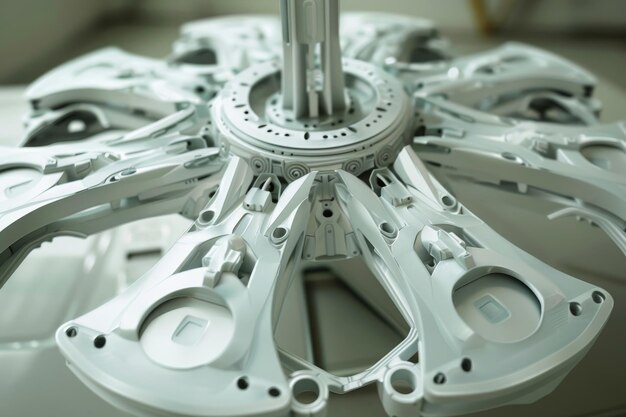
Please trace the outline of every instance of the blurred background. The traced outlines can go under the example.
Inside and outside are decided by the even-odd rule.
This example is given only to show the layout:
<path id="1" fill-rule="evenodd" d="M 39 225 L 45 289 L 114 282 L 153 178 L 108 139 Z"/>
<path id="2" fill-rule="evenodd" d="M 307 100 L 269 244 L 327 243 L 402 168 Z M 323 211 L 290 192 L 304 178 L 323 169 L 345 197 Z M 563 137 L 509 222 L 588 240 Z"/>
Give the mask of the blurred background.
<path id="1" fill-rule="evenodd" d="M 158 57 L 166 56 L 182 22 L 211 16 L 238 13 L 277 13 L 279 1 L 269 0 L 25 0 L 16 1 L 0 0 L 0 53 L 3 58 L 0 67 L 0 84 L 28 83 L 47 70 L 73 57 L 102 46 L 117 45 L 132 52 Z M 386 0 L 342 0 L 341 5 L 344 10 L 359 10 L 380 11 L 421 16 L 435 21 L 443 33 L 449 36 L 460 52 L 467 52 L 495 45 L 505 39 L 515 39 L 537 44 L 588 66 L 591 71 L 612 81 L 625 88 L 626 81 L 622 74 L 626 58 L 626 17 L 623 0 Z"/>
<path id="2" fill-rule="evenodd" d="M 68 371 L 50 336 L 50 331 L 67 318 L 51 314 L 57 308 L 67 314 L 68 296 L 78 294 L 81 304 L 68 313 L 70 317 L 88 304 L 97 305 L 119 289 L 121 278 L 109 265 L 124 265 L 122 276 L 134 279 L 157 260 L 131 256 L 133 252 L 146 253 L 142 245 L 158 242 L 162 251 L 189 225 L 177 218 L 130 226 L 92 237 L 85 243 L 61 241 L 36 255 L 38 261 L 25 266 L 0 293 L 0 374 L 0 417 L 53 415 L 103 417 L 126 416 L 94 396 Z M 80 55 L 105 46 L 117 46 L 129 52 L 152 57 L 167 57 L 183 22 L 232 13 L 260 13 L 277 14 L 278 0 L 0 0 L 0 145 L 17 144 L 21 136 L 21 120 L 28 107 L 22 98 L 25 86 L 50 69 Z M 626 260 L 600 231 L 572 221 L 548 222 L 545 217 L 553 208 L 529 202 L 525 198 L 487 192 L 470 183 L 460 184 L 453 191 L 464 204 L 508 239 L 553 266 L 609 290 L 616 302 L 611 321 L 590 353 L 553 394 L 531 406 L 514 406 L 482 413 L 476 416 L 626 416 L 626 400 L 623 379 L 625 370 L 623 334 L 626 311 Z M 600 79 L 596 94 L 603 103 L 602 121 L 626 119 L 626 17 L 624 0 L 341 0 L 342 9 L 376 11 L 419 16 L 433 20 L 458 54 L 478 52 L 512 40 L 529 43 L 553 52 L 584 66 Z M 330 311 L 340 305 L 354 313 L 334 312 L 329 320 L 333 327 L 322 331 L 337 335 L 366 322 L 362 335 L 374 337 L 375 317 L 364 318 L 367 313 L 350 294 L 330 284 L 318 290 L 320 311 Z M 374 386 L 334 402 L 329 416 L 383 416 Z M 365 352 L 363 348 L 373 341 L 332 339 L 339 343 L 328 348 L 334 352 Z M 40 332 L 42 344 L 25 346 L 10 344 L 23 332 Z M 99 282 L 84 270 L 83 259 L 95 255 L 100 262 L 94 267 L 101 277 Z M 99 239 L 114 242 L 110 247 L 125 248 L 129 253 L 113 250 L 97 253 Z M 58 262 L 60 250 L 74 254 L 62 268 Z M 12 316 L 40 326 L 18 327 Z M 39 279 L 57 274 L 66 281 Z"/>
<path id="3" fill-rule="evenodd" d="M 95 49 L 107 46 L 117 46 L 129 52 L 152 57 L 166 57 L 182 23 L 213 16 L 237 13 L 278 13 L 278 0 L 22 0 L 16 1 L 0 0 L 0 54 L 3 58 L 0 67 L 0 105 L 4 114 L 0 136 L 14 141 L 20 136 L 22 107 L 15 107 L 24 90 L 14 87 L 27 84 L 55 66 Z M 605 103 L 603 121 L 613 121 L 622 118 L 626 85 L 623 69 L 626 65 L 626 17 L 623 0 L 353 0 L 342 0 L 341 6 L 344 11 L 356 10 L 385 12 L 419 16 L 433 20 L 452 43 L 454 52 L 461 54 L 475 52 L 494 47 L 508 40 L 522 41 L 547 49 L 584 66 L 602 80 L 596 95 Z"/>

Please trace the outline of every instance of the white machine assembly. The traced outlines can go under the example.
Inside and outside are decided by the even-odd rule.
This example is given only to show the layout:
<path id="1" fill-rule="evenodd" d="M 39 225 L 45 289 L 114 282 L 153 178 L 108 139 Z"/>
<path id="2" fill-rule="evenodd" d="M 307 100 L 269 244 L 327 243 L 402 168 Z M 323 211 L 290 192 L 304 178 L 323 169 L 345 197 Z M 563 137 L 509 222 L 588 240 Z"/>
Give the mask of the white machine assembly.
<path id="1" fill-rule="evenodd" d="M 60 327 L 55 338 L 73 373 L 94 392 L 117 407 L 138 416 L 325 416 L 330 398 L 376 383 L 381 403 L 389 416 L 451 416 L 512 404 L 530 403 L 550 393 L 589 350 L 609 317 L 614 302 L 605 290 L 568 276 L 519 249 L 471 213 L 428 170 L 436 168 L 515 193 L 531 194 L 564 205 L 550 217 L 575 216 L 601 228 L 626 255 L 626 123 L 598 124 L 599 103 L 592 97 L 596 79 L 575 64 L 528 45 L 511 44 L 474 56 L 453 57 L 431 22 L 399 16 L 352 13 L 340 20 L 338 0 L 281 0 L 282 23 L 271 17 L 239 16 L 188 23 L 167 62 L 145 58 L 112 49 L 98 51 L 63 65 L 36 81 L 27 93 L 32 109 L 26 120 L 27 133 L 20 148 L 3 148 L 0 154 L 0 288 L 32 250 L 58 236 L 87 236 L 136 220 L 176 213 L 195 222 L 155 266 L 117 297 Z M 287 295 L 305 271 L 352 263 L 372 274 L 394 307 L 379 310 L 406 333 L 403 341 L 370 367 L 340 374 L 325 368 L 311 355 L 297 355 L 275 341 Z M 358 269 L 347 266 L 351 287 L 374 303 L 376 299 Z"/>

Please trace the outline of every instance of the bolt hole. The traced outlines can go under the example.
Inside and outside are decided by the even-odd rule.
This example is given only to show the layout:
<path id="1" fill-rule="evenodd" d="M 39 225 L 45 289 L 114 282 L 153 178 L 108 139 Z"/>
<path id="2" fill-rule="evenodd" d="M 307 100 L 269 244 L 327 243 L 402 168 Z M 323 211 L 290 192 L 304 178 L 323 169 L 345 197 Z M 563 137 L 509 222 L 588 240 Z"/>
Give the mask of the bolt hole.
<path id="1" fill-rule="evenodd" d="M 516 155 L 508 152 L 504 152 L 506 153 L 502 153 L 502 157 L 507 160 L 512 161 L 517 161 L 517 159 L 518 159 Z"/>
<path id="2" fill-rule="evenodd" d="M 387 236 L 391 236 L 395 235 L 396 231 L 395 227 L 391 224 L 387 222 L 382 222 L 379 227 L 382 232 Z"/>
<path id="3" fill-rule="evenodd" d="M 76 327 L 70 327 L 66 330 L 65 334 L 66 332 L 67 337 L 74 338 L 72 337 L 76 337 L 78 332 Z"/>
<path id="4" fill-rule="evenodd" d="M 206 211 L 201 214 L 201 218 L 202 222 L 207 223 L 211 222 L 214 218 L 215 216 L 215 212 L 211 210 L 207 210 L 209 211 Z"/>
<path id="5" fill-rule="evenodd" d="M 461 363 L 461 367 L 463 371 L 468 372 L 470 372 L 472 368 L 472 361 L 468 358 L 464 358 Z"/>
<path id="6" fill-rule="evenodd" d="M 582 307 L 579 303 L 575 302 L 571 302 L 569 305 L 569 309 L 571 314 L 574 316 L 580 316 L 582 313 Z"/>
<path id="7" fill-rule="evenodd" d="M 597 304 L 600 304 L 604 302 L 606 298 L 604 294 L 602 292 L 598 291 L 594 291 L 592 295 L 592 297 L 593 301 Z"/>
<path id="8" fill-rule="evenodd" d="M 279 389 L 275 387 L 271 387 L 268 391 L 268 392 L 270 396 L 275 398 L 280 396 L 281 395 L 281 391 Z"/>
<path id="9" fill-rule="evenodd" d="M 305 405 L 309 405 L 314 403 L 320 398 L 321 392 L 319 384 L 313 379 L 309 378 L 299 379 L 294 385 L 293 388 L 293 396 L 298 403 Z"/>
<path id="10" fill-rule="evenodd" d="M 81 120 L 72 120 L 68 125 L 67 129 L 70 134 L 82 132 L 86 130 L 87 126 L 85 122 Z"/>
<path id="11" fill-rule="evenodd" d="M 245 390 L 249 387 L 249 383 L 248 378 L 244 377 L 242 377 L 238 379 L 237 383 L 237 387 L 241 390 Z"/>
<path id="12" fill-rule="evenodd" d="M 273 231 L 272 236 L 275 239 L 280 239 L 284 238 L 287 234 L 287 229 L 283 227 L 278 227 Z"/>
<path id="13" fill-rule="evenodd" d="M 453 198 L 451 196 L 447 195 L 446 195 L 441 198 L 442 202 L 446 207 L 450 207 L 454 206 L 455 202 Z"/>
<path id="14" fill-rule="evenodd" d="M 399 394 L 406 395 L 413 393 L 416 389 L 416 380 L 414 374 L 410 370 L 406 369 L 400 369 L 395 371 L 392 375 L 390 380 L 392 388 Z"/>
<path id="15" fill-rule="evenodd" d="M 99 349 L 103 348 L 106 344 L 106 338 L 104 335 L 100 335 L 95 338 L 93 343 L 95 348 Z"/>
<path id="16" fill-rule="evenodd" d="M 446 381 L 446 376 L 442 373 L 437 373 L 434 378 L 433 380 L 435 384 L 440 385 L 444 384 Z"/>

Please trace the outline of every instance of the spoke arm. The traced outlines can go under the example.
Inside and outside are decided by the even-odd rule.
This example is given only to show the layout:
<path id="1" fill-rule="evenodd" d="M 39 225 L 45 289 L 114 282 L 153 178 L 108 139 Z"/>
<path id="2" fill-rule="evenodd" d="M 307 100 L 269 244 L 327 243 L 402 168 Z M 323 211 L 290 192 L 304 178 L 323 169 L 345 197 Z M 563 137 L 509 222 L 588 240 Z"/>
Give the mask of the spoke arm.
<path id="1" fill-rule="evenodd" d="M 246 197 L 269 191 L 253 186 L 247 194 L 240 191 L 251 185 L 229 177 L 206 208 L 218 212 L 218 205 L 224 209 L 208 224 L 198 221 L 189 233 L 181 238 L 156 266 L 121 295 L 93 311 L 61 327 L 57 335 L 59 345 L 74 371 L 97 393 L 125 409 L 150 409 L 157 413 L 171 412 L 202 415 L 238 416 L 249 413 L 286 414 L 290 405 L 290 393 L 273 340 L 273 311 L 279 308 L 294 269 L 300 261 L 304 231 L 311 208 L 309 196 L 316 174 L 310 174 L 287 187 L 277 205 L 253 208 L 246 204 Z M 247 168 L 234 159 L 228 169 L 238 167 L 241 178 L 246 178 Z M 119 357 L 134 357 L 123 367 L 115 366 Z M 253 396 L 250 404 L 240 392 L 244 389 Z M 108 355 L 101 355 L 99 349 L 107 350 Z M 171 390 L 172 383 L 182 389 Z M 192 329 L 200 327 L 201 333 L 195 333 Z M 228 187 L 230 181 L 240 187 Z"/>
<path id="2" fill-rule="evenodd" d="M 132 158 L 110 162 L 100 169 L 96 169 L 98 157 L 94 160 L 86 160 L 92 165 L 92 172 L 81 179 L 68 180 L 68 172 L 56 172 L 46 173 L 46 165 L 33 169 L 31 154 L 17 149 L 12 152 L 11 167 L 0 172 L 0 184 L 8 198 L 0 202 L 0 287 L 29 252 L 43 242 L 60 235 L 86 236 L 131 221 L 160 215 L 178 213 L 195 219 L 200 209 L 206 202 L 209 192 L 217 187 L 224 162 L 220 157 L 217 150 L 204 148 L 181 154 L 168 155 L 163 153 L 141 158 Z M 25 155 L 24 164 L 18 163 L 20 153 Z M 31 165 L 25 164 L 30 157 Z M 71 169 L 76 169 L 76 165 L 70 165 Z"/>

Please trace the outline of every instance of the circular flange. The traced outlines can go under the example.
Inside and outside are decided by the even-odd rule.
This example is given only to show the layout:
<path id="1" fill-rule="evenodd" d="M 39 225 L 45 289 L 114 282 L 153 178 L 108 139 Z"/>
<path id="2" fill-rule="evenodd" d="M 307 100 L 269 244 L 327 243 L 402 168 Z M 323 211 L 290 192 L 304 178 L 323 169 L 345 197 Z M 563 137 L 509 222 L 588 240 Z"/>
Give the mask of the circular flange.
<path id="1" fill-rule="evenodd" d="M 296 120 L 285 120 L 284 113 L 278 110 L 281 72 L 278 62 L 269 62 L 256 65 L 241 73 L 227 85 L 213 107 L 217 130 L 229 145 L 233 153 L 246 159 L 256 161 L 255 167 L 259 168 L 259 156 L 270 160 L 269 169 L 291 181 L 308 171 L 324 169 L 340 169 L 348 164 L 355 175 L 377 166 L 384 166 L 393 162 L 395 155 L 410 137 L 412 108 L 408 97 L 399 81 L 377 68 L 364 62 L 344 59 L 343 65 L 350 105 L 343 114 L 318 119 Z M 292 176 L 294 163 L 299 167 L 297 174 Z M 385 156 L 378 155 L 382 151 Z"/>

